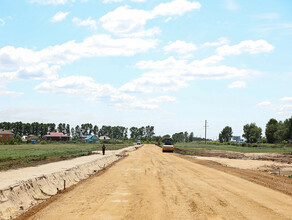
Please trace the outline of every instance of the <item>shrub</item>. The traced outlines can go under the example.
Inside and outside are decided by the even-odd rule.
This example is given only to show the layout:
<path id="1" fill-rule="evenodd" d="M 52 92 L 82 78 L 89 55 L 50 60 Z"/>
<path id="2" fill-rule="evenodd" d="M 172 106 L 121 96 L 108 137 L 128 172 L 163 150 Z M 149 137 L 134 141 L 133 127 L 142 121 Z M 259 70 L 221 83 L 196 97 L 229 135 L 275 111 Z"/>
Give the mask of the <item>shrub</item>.
<path id="1" fill-rule="evenodd" d="M 14 143 L 17 144 L 22 144 L 23 142 L 20 135 L 17 135 L 14 139 Z"/>
<path id="2" fill-rule="evenodd" d="M 288 141 L 284 140 L 283 139 L 282 144 L 288 144 Z"/>
<path id="3" fill-rule="evenodd" d="M 40 143 L 40 144 L 45 145 L 48 143 L 44 140 L 43 139 Z"/>

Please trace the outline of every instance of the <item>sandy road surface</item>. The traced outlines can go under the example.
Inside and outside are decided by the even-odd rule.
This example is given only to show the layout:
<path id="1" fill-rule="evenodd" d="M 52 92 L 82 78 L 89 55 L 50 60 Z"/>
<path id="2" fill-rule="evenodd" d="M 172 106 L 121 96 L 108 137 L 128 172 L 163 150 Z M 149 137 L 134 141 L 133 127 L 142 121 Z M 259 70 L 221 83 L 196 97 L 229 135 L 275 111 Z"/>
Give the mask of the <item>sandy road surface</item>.
<path id="1" fill-rule="evenodd" d="M 116 164 L 103 174 L 88 180 L 66 193 L 34 215 L 30 219 L 204 219 L 208 218 L 215 219 L 292 219 L 292 197 L 282 193 L 256 184 L 240 178 L 184 159 L 168 153 L 161 153 L 161 149 L 153 145 L 147 145 L 132 153 L 126 158 Z"/>

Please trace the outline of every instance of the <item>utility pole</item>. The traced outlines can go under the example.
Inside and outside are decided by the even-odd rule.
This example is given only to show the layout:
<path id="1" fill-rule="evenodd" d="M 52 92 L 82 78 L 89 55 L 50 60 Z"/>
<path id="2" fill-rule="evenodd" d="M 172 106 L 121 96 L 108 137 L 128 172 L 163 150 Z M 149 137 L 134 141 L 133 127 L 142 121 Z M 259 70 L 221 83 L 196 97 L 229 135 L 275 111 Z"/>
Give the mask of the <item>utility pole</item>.
<path id="1" fill-rule="evenodd" d="M 206 145 L 206 141 L 207 131 L 207 120 L 205 120 L 205 127 L 204 125 L 205 129 L 205 143 Z"/>

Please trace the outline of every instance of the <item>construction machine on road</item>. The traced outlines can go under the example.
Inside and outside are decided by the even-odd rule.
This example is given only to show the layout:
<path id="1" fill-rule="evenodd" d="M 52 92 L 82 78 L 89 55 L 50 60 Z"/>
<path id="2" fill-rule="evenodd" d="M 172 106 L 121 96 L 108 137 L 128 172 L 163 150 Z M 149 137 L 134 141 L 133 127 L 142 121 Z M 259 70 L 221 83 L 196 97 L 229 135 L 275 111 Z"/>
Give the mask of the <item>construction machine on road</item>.
<path id="1" fill-rule="evenodd" d="M 174 146 L 173 139 L 169 137 L 166 137 L 162 140 L 164 141 L 164 145 L 162 147 L 162 152 L 173 152 L 174 150 Z"/>

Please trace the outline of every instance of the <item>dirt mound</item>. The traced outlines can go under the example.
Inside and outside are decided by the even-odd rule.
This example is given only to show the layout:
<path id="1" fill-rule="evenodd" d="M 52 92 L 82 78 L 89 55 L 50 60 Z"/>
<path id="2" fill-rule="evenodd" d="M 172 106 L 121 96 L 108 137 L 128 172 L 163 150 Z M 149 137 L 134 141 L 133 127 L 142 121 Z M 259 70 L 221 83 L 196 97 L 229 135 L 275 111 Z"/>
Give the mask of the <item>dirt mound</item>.
<path id="1" fill-rule="evenodd" d="M 265 160 L 284 163 L 291 164 L 292 162 L 292 153 L 244 153 L 228 151 L 219 150 L 199 149 L 183 149 L 175 148 L 175 152 L 177 153 L 184 154 L 190 154 L 199 156 L 212 157 L 219 157 L 233 159 L 239 159 L 258 160 Z"/>

